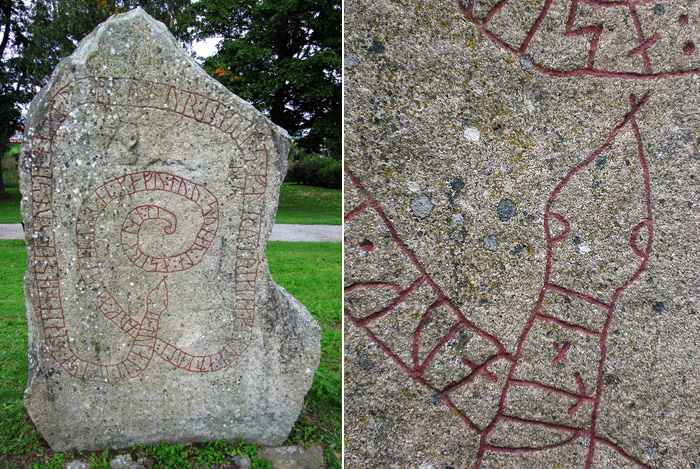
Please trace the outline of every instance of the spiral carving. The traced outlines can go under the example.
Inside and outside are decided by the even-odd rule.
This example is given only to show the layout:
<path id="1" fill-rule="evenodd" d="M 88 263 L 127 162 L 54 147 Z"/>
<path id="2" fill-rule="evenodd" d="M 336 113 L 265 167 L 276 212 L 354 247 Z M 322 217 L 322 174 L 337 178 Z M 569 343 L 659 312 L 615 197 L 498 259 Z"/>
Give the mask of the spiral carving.
<path id="1" fill-rule="evenodd" d="M 60 274 L 54 205 L 54 138 L 73 108 L 86 104 L 75 100 L 74 83 L 65 85 L 55 93 L 47 106 L 44 118 L 37 126 L 27 151 L 26 169 L 31 175 L 30 271 L 35 288 L 37 312 L 40 316 L 44 343 L 53 359 L 70 375 L 80 379 L 116 383 L 138 376 L 147 368 L 154 354 L 179 369 L 191 372 L 210 372 L 222 369 L 234 362 L 250 343 L 256 306 L 256 285 L 260 260 L 259 247 L 267 181 L 268 154 L 261 135 L 247 125 L 241 127 L 238 111 L 223 103 L 202 96 L 204 107 L 184 106 L 195 93 L 159 83 L 129 79 L 106 79 L 94 77 L 82 80 L 81 86 L 93 87 L 96 104 L 159 110 L 176 114 L 231 136 L 239 150 L 240 160 L 232 161 L 228 169 L 229 187 L 228 202 L 240 208 L 241 217 L 234 246 L 235 272 L 233 285 L 232 332 L 227 342 L 215 353 L 199 355 L 183 350 L 159 337 L 159 319 L 168 307 L 168 279 L 172 274 L 193 268 L 201 262 L 216 236 L 219 219 L 219 203 L 216 196 L 203 186 L 176 175 L 152 171 L 135 172 L 111 180 L 98 187 L 82 202 L 75 225 L 80 277 L 92 304 L 116 326 L 131 337 L 131 345 L 123 360 L 108 364 L 90 361 L 78 356 L 71 342 L 64 312 L 62 289 L 68 287 Z M 111 203 L 141 192 L 147 192 L 185 198 L 197 205 L 203 222 L 190 245 L 180 253 L 158 257 L 143 247 L 142 229 L 147 220 L 162 223 L 165 237 L 176 234 L 178 223 L 176 214 L 153 203 L 134 207 L 126 215 L 120 229 L 121 248 L 128 261 L 137 268 L 154 276 L 153 287 L 146 296 L 146 303 L 140 313 L 128 312 L 110 291 L 103 278 L 98 257 L 96 223 Z M 132 94 L 133 87 L 142 88 L 148 92 Z"/>

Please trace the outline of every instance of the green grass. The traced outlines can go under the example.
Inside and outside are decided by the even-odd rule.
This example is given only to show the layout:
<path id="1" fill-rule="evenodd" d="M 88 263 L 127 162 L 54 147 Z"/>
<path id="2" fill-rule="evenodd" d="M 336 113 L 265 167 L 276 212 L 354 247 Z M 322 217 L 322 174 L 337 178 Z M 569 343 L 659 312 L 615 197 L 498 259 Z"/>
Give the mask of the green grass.
<path id="1" fill-rule="evenodd" d="M 342 344 L 341 311 L 342 304 L 341 291 L 341 243 L 297 242 L 270 242 L 267 253 L 273 279 L 306 306 L 320 325 L 322 330 L 321 348 L 322 352 L 321 361 L 311 389 L 306 398 L 306 404 L 288 439 L 288 443 L 306 445 L 323 444 L 327 467 L 340 467 L 333 453 L 339 454 L 341 450 L 341 404 L 342 398 L 341 375 L 341 348 Z"/>
<path id="2" fill-rule="evenodd" d="M 7 153 L 2 158 L 0 162 L 0 167 L 2 168 L 3 176 L 3 180 L 6 188 L 9 187 L 18 187 L 18 183 L 19 179 L 18 174 L 17 160 L 19 151 L 19 145 L 12 145 Z"/>
<path id="3" fill-rule="evenodd" d="M 322 328 L 322 359 L 310 392 L 306 398 L 304 408 L 288 439 L 287 444 L 322 444 L 328 468 L 340 468 L 336 455 L 341 452 L 341 250 L 341 243 L 314 243 L 270 242 L 267 252 L 273 279 L 307 306 Z M 117 453 L 86 454 L 75 452 L 61 454 L 53 453 L 36 431 L 23 407 L 23 392 L 28 375 L 27 364 L 27 332 L 22 282 L 27 263 L 27 255 L 22 240 L 0 240 L 0 468 L 62 468 L 65 461 L 78 458 L 99 467 L 108 467 L 108 461 Z M 181 467 L 216 467 L 220 460 L 245 451 L 253 457 L 255 448 L 249 445 L 221 442 L 208 442 L 185 447 L 161 445 L 133 448 L 133 456 L 146 458 L 151 462 L 168 461 Z M 266 467 L 266 462 L 253 458 L 253 467 Z"/>
<path id="4" fill-rule="evenodd" d="M 281 188 L 279 205 L 275 222 L 286 224 L 317 224 L 342 225 L 342 210 L 341 206 L 342 192 L 338 189 L 329 189 L 311 186 L 300 185 L 295 183 L 283 183 Z"/>
<path id="5" fill-rule="evenodd" d="M 0 224 L 9 223 L 21 223 L 20 204 L 21 196 L 18 187 L 6 187 L 6 190 L 10 197 L 8 198 L 0 198 Z"/>

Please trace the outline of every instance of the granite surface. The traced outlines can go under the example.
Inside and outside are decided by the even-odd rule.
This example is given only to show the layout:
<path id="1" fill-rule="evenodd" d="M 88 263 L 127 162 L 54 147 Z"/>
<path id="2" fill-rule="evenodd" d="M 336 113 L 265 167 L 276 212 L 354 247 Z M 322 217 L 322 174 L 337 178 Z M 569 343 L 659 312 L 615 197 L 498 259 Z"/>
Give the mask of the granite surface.
<path id="1" fill-rule="evenodd" d="M 412 467 L 441 469 L 471 467 L 603 468 L 618 467 L 691 468 L 700 466 L 700 413 L 698 409 L 700 344 L 700 252 L 696 247 L 700 234 L 700 54 L 693 43 L 700 38 L 700 4 L 694 2 L 482 1 L 349 0 L 345 4 L 345 459 L 347 467 Z"/>

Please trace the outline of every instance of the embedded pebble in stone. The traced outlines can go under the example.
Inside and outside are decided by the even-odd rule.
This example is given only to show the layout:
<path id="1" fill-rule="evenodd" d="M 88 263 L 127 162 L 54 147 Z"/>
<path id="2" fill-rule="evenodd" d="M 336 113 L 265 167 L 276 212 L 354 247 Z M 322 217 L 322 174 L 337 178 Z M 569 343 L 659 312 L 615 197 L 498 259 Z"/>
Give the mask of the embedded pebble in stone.
<path id="1" fill-rule="evenodd" d="M 657 15 L 663 15 L 665 12 L 665 8 L 662 4 L 658 3 L 660 4 L 656 4 L 653 9 L 653 13 Z"/>
<path id="2" fill-rule="evenodd" d="M 368 50 L 372 52 L 380 54 L 385 52 L 385 46 L 375 38 L 374 37 L 372 44 L 369 48 Z"/>
<path id="3" fill-rule="evenodd" d="M 411 200 L 411 209 L 415 216 L 421 219 L 425 219 L 430 215 L 432 211 L 433 205 L 429 198 L 425 195 L 421 195 Z"/>
<path id="4" fill-rule="evenodd" d="M 519 57 L 520 64 L 522 69 L 527 70 L 531 69 L 535 66 L 532 59 L 529 55 L 525 54 Z"/>
<path id="5" fill-rule="evenodd" d="M 494 235 L 490 235 L 483 238 L 482 243 L 483 248 L 490 251 L 497 251 L 499 245 L 497 237 Z"/>
<path id="6" fill-rule="evenodd" d="M 497 213 L 500 221 L 506 221 L 516 215 L 516 205 L 513 201 L 509 199 L 504 198 L 500 200 L 497 209 Z"/>
<path id="7" fill-rule="evenodd" d="M 582 243 L 578 245 L 578 249 L 580 254 L 586 254 L 591 251 L 591 249 L 587 244 L 583 243 Z"/>
<path id="8" fill-rule="evenodd" d="M 418 192 L 420 191 L 420 187 L 418 183 L 414 181 L 409 181 L 407 184 L 408 188 L 413 192 Z"/>
<path id="9" fill-rule="evenodd" d="M 423 463 L 417 468 L 420 469 L 434 469 L 434 466 L 430 463 Z"/>
<path id="10" fill-rule="evenodd" d="M 373 362 L 365 355 L 361 355 L 359 362 L 360 367 L 367 371 L 373 368 L 374 366 Z"/>
<path id="11" fill-rule="evenodd" d="M 464 222 L 464 218 L 462 214 L 454 214 L 452 217 L 451 227 L 453 228 L 462 225 Z"/>
<path id="12" fill-rule="evenodd" d="M 477 128 L 469 127 L 464 130 L 464 135 L 467 140 L 471 142 L 478 142 L 480 139 L 480 132 Z"/>
<path id="13" fill-rule="evenodd" d="M 345 68 L 350 69 L 354 68 L 359 65 L 359 58 L 354 54 L 348 54 L 345 58 Z"/>
<path id="14" fill-rule="evenodd" d="M 456 177 L 452 182 L 451 184 L 451 188 L 453 192 L 457 192 L 461 190 L 465 187 L 465 183 L 464 182 L 460 177 Z"/>

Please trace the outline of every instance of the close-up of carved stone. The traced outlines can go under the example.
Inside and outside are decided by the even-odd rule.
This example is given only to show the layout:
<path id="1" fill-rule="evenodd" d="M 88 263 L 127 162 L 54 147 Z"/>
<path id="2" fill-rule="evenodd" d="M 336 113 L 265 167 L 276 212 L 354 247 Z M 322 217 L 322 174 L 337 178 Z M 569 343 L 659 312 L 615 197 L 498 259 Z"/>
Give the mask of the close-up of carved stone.
<path id="1" fill-rule="evenodd" d="M 345 359 L 345 464 L 363 466 L 440 468 L 553 467 L 695 467 L 700 461 L 698 426 L 700 419 L 693 397 L 700 387 L 700 377 L 691 363 L 700 359 L 697 253 L 700 103 L 698 96 L 700 8 L 684 2 L 521 1 L 455 1 L 429 5 L 410 1 L 346 4 Z"/>

